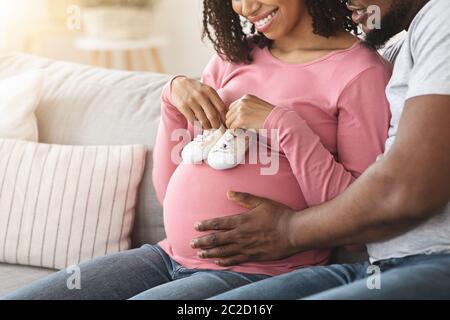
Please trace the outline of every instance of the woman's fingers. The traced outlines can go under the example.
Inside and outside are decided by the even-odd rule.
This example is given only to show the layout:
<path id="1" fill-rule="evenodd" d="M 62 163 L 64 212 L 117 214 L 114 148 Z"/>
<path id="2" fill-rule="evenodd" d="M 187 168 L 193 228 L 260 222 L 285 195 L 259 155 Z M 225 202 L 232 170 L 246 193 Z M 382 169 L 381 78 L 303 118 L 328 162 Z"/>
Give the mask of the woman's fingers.
<path id="1" fill-rule="evenodd" d="M 194 113 L 190 107 L 188 106 L 187 106 L 179 109 L 179 110 L 191 125 L 194 125 L 194 123 L 197 119 Z"/>
<path id="2" fill-rule="evenodd" d="M 196 120 L 200 121 L 204 129 L 219 128 L 225 124 L 227 108 L 218 94 L 215 89 L 196 80 L 183 77 L 179 77 L 172 80 L 172 91 L 173 99 L 177 107 L 190 123 L 194 123 Z"/>
<path id="3" fill-rule="evenodd" d="M 197 98 L 197 99 L 210 123 L 211 127 L 217 129 L 221 126 L 221 122 L 218 111 L 212 103 L 210 99 L 207 95 L 200 94 Z"/>
<path id="4" fill-rule="evenodd" d="M 238 117 L 238 115 L 239 114 L 235 113 L 230 116 L 227 116 L 227 119 L 226 124 L 227 128 L 232 129 L 236 129 L 240 127 L 240 126 L 237 121 Z"/>
<path id="5" fill-rule="evenodd" d="M 224 103 L 221 98 L 218 94 L 217 91 L 210 87 L 208 87 L 209 97 L 210 100 L 218 112 L 220 119 L 222 124 L 225 124 L 226 120 L 227 109 Z"/>
<path id="6" fill-rule="evenodd" d="M 191 109 L 194 113 L 196 118 L 201 124 L 203 129 L 211 129 L 212 127 L 210 122 L 209 121 L 207 116 L 206 115 L 204 110 L 200 104 L 194 100 L 192 100 L 189 104 L 189 105 Z"/>
<path id="7" fill-rule="evenodd" d="M 230 105 L 230 108 L 227 114 L 226 115 L 226 124 L 227 128 L 234 129 L 239 127 L 235 126 L 237 125 L 236 121 L 238 117 L 239 113 L 238 111 L 237 104 L 236 103 L 232 103 L 234 104 Z"/>

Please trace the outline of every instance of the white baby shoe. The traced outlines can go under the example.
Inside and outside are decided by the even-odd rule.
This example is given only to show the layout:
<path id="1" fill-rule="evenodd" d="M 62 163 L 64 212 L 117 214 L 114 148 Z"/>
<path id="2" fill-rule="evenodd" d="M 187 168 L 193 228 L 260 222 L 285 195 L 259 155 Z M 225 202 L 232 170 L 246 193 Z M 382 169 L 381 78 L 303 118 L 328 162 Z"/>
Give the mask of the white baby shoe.
<path id="1" fill-rule="evenodd" d="M 207 159 L 208 155 L 211 150 L 215 145 L 219 139 L 223 136 L 225 129 L 221 128 L 219 129 L 204 130 L 202 134 L 198 135 L 193 141 L 186 145 L 182 151 L 181 155 L 184 162 L 190 164 L 198 164 L 202 162 Z"/>
<path id="2" fill-rule="evenodd" d="M 249 143 L 249 137 L 244 130 L 240 129 L 228 129 L 218 141 L 209 153 L 207 159 L 209 166 L 217 170 L 224 170 L 234 168 L 245 160 L 245 156 L 248 149 Z"/>

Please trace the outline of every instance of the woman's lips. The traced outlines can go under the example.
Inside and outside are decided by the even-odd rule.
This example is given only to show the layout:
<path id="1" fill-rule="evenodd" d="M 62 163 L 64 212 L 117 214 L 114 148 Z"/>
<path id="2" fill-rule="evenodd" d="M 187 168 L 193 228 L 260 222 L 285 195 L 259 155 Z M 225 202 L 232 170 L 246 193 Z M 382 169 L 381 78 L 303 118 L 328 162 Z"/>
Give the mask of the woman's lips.
<path id="1" fill-rule="evenodd" d="M 251 16 L 247 17 L 250 22 L 255 23 L 266 18 L 272 14 L 279 9 L 277 8 L 274 9 L 269 11 L 268 11 L 263 14 L 256 16 Z"/>
<path id="2" fill-rule="evenodd" d="M 258 32 L 264 33 L 269 31 L 277 17 L 279 9 L 276 9 L 268 15 L 265 19 L 267 21 L 261 22 L 261 20 L 255 23 L 255 27 Z"/>

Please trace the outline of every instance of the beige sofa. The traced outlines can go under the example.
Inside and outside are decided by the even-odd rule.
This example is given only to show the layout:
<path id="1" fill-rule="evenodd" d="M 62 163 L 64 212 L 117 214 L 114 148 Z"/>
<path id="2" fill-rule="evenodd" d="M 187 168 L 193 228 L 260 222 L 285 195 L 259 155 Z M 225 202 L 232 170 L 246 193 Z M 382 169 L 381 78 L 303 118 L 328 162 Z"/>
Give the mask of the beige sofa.
<path id="1" fill-rule="evenodd" d="M 160 94 L 163 86 L 169 80 L 169 76 L 161 74 L 114 71 L 69 63 L 52 61 L 22 54 L 0 54 L 0 79 L 14 75 L 33 68 L 42 68 L 47 71 L 44 86 L 45 92 L 37 111 L 39 127 L 40 141 L 46 143 L 78 145 L 97 145 L 146 144 L 152 151 L 160 116 Z M 152 156 L 150 152 L 143 182 L 141 186 L 133 236 L 133 247 L 139 246 L 144 243 L 154 243 L 164 237 L 162 210 L 156 199 L 151 180 Z M 50 274 L 54 270 L 0 264 L 0 296 L 36 279 Z"/>
<path id="2" fill-rule="evenodd" d="M 39 125 L 40 141 L 46 143 L 77 145 L 131 144 L 136 143 L 147 145 L 151 151 L 154 144 L 160 116 L 160 95 L 163 87 L 170 77 L 166 75 L 146 73 L 115 71 L 68 63 L 49 60 L 21 54 L 0 54 L 0 79 L 20 73 L 31 68 L 42 68 L 46 70 L 45 93 L 37 111 Z M 138 206 L 133 235 L 133 247 L 146 243 L 155 243 L 164 237 L 162 217 L 162 209 L 157 202 L 151 180 L 152 156 L 150 151 L 147 163 L 144 179 L 140 189 Z M 46 276 L 55 270 L 0 264 L 0 296 L 39 278 Z M 345 251 L 340 251 L 338 261 L 361 260 L 361 255 L 346 255 Z"/>

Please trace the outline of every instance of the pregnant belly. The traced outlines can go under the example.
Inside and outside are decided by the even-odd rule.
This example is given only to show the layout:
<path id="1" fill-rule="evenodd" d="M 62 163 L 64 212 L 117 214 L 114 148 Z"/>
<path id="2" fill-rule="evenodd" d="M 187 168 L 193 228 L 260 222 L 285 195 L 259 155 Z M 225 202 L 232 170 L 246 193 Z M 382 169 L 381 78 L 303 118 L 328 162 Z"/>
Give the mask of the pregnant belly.
<path id="1" fill-rule="evenodd" d="M 191 248 L 189 244 L 192 239 L 205 234 L 196 232 L 193 227 L 195 222 L 242 213 L 248 210 L 228 200 L 226 195 L 229 190 L 245 192 L 276 201 L 297 210 L 305 208 L 306 204 L 297 181 L 293 175 L 288 161 L 284 158 L 280 158 L 279 169 L 276 175 L 261 175 L 260 170 L 262 166 L 258 164 L 244 164 L 230 170 L 220 171 L 210 168 L 207 164 L 197 165 L 181 164 L 174 173 L 169 183 L 164 200 L 164 220 L 167 238 L 174 255 L 188 259 L 197 259 L 195 250 Z"/>

